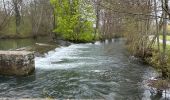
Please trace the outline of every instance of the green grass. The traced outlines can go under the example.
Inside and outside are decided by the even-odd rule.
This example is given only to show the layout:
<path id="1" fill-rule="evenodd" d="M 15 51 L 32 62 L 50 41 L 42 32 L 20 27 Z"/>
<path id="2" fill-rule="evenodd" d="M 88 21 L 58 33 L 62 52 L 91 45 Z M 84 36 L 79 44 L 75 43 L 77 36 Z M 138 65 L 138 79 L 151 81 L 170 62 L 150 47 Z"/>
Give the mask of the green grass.
<path id="1" fill-rule="evenodd" d="M 0 31 L 0 37 L 3 36 L 1 37 L 13 38 L 17 37 L 24 38 L 31 37 L 33 35 L 32 32 L 32 28 L 31 19 L 29 17 L 25 16 L 23 17 L 25 18 L 22 18 L 19 29 L 19 34 L 16 33 L 16 30 L 15 17 L 12 17 L 9 21 L 8 25 Z M 44 34 L 40 32 L 39 34 Z M 43 32 L 45 31 L 47 30 L 43 30 Z M 46 31 L 45 34 L 47 33 Z M 45 27 L 44 29 L 46 29 Z"/>
<path id="2" fill-rule="evenodd" d="M 21 21 L 21 24 L 19 28 L 19 33 L 20 33 L 19 36 L 22 37 L 27 37 L 33 34 L 29 34 L 32 32 L 32 28 L 30 19 L 26 17 L 22 19 L 24 20 Z M 16 18 L 12 17 L 9 22 L 7 26 L 0 32 L 1 34 L 0 35 L 3 36 L 17 36 L 18 34 L 16 34 L 16 28 L 15 19 Z"/>
<path id="3" fill-rule="evenodd" d="M 166 37 L 167 41 L 170 41 L 170 35 L 167 35 Z M 163 36 L 161 34 L 159 38 L 162 39 L 163 39 Z"/>
<path id="4" fill-rule="evenodd" d="M 169 52 L 169 59 L 170 57 L 170 45 L 166 45 L 166 50 L 168 54 Z M 160 43 L 160 47 L 161 53 L 163 50 L 163 45 L 164 44 Z M 157 44 L 155 44 L 153 48 L 156 49 L 157 49 Z"/>
<path id="5" fill-rule="evenodd" d="M 170 25 L 168 25 L 167 28 L 168 33 L 170 33 Z"/>
<path id="6" fill-rule="evenodd" d="M 166 54 L 168 58 L 167 62 L 169 66 L 170 64 L 170 45 L 166 45 Z M 163 45 L 164 44 L 160 43 L 160 51 L 162 54 L 163 50 Z M 157 50 L 157 45 L 155 44 L 153 48 L 156 50 Z"/>
<path id="7" fill-rule="evenodd" d="M 157 71 L 161 73 L 162 69 L 161 71 L 162 68 L 162 65 L 160 63 L 160 59 L 161 59 L 157 50 L 157 45 L 155 44 L 153 48 L 154 49 L 152 53 L 153 54 L 151 59 L 149 63 L 156 69 L 157 69 Z M 167 67 L 169 79 L 170 77 L 170 66 L 169 68 L 170 64 L 170 45 L 167 45 L 166 48 L 166 53 L 167 63 L 166 67 Z M 164 44 L 160 43 L 160 49 L 161 55 L 163 52 L 163 45 Z"/>
<path id="8" fill-rule="evenodd" d="M 170 25 L 168 25 L 167 28 L 167 32 L 170 33 Z M 166 37 L 167 41 L 170 41 L 170 35 L 167 35 L 167 39 Z M 160 39 L 163 39 L 162 35 L 160 35 Z"/>

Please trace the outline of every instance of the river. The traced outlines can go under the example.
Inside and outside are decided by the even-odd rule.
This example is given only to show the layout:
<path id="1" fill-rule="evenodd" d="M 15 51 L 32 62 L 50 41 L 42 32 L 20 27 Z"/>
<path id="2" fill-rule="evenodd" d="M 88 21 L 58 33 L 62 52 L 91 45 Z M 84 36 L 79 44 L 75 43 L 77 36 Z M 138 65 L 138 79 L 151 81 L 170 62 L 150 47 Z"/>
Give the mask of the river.
<path id="1" fill-rule="evenodd" d="M 129 59 L 129 55 L 124 45 L 124 40 L 120 39 L 113 39 L 113 43 L 107 43 L 109 42 L 103 43 L 97 42 L 94 44 L 73 44 L 67 47 L 56 48 L 56 49 L 48 52 L 42 57 L 35 57 L 35 64 L 36 70 L 34 74 L 26 77 L 10 77 L 0 76 L 0 97 L 15 98 L 58 98 L 62 99 L 63 98 L 68 99 L 66 98 L 77 99 L 97 99 L 120 100 L 151 100 L 156 97 L 152 97 L 148 89 L 145 85 L 146 80 L 156 75 L 156 73 L 150 66 L 139 63 L 132 63 Z"/>

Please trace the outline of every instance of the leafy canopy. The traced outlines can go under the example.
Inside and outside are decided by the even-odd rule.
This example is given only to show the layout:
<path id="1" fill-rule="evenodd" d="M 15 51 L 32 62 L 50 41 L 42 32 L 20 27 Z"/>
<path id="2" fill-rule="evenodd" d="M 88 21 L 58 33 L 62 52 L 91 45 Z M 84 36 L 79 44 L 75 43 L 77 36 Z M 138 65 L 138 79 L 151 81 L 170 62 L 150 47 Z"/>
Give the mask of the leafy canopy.
<path id="1" fill-rule="evenodd" d="M 60 35 L 64 38 L 68 40 L 75 41 L 87 42 L 92 41 L 93 37 L 94 30 L 93 27 L 95 17 L 94 16 L 94 9 L 91 2 L 90 1 L 82 0 L 51 0 L 51 5 L 52 3 L 55 9 L 55 12 L 54 12 L 56 16 L 55 15 L 56 21 L 56 27 L 54 31 L 55 32 Z"/>

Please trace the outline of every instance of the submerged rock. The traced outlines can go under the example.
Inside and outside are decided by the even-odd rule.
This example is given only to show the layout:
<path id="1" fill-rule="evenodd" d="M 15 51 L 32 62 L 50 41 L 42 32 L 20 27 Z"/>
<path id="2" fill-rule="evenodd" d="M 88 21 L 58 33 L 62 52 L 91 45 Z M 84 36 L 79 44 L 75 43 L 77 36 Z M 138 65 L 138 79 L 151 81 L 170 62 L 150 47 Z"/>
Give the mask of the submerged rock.
<path id="1" fill-rule="evenodd" d="M 71 45 L 71 42 L 59 39 L 59 40 L 54 41 L 61 46 L 67 46 Z"/>
<path id="2" fill-rule="evenodd" d="M 34 58 L 34 54 L 33 52 L 25 51 L 0 51 L 0 74 L 3 75 L 13 75 L 20 76 L 27 75 L 31 73 L 35 70 Z"/>
<path id="3" fill-rule="evenodd" d="M 144 63 L 144 61 L 140 58 L 138 58 L 134 56 L 130 56 L 129 59 L 130 62 L 137 63 Z"/>

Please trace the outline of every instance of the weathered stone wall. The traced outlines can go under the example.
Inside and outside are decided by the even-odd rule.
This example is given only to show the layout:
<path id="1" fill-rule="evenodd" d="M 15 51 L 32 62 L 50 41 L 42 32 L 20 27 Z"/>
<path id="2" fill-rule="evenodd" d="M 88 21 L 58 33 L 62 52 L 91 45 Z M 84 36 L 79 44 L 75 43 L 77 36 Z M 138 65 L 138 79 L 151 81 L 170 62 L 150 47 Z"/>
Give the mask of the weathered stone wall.
<path id="1" fill-rule="evenodd" d="M 28 75 L 34 71 L 35 69 L 34 58 L 34 54 L 33 52 L 23 51 L 0 51 L 0 74 L 3 75 L 14 75 L 19 76 Z"/>

